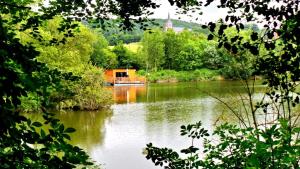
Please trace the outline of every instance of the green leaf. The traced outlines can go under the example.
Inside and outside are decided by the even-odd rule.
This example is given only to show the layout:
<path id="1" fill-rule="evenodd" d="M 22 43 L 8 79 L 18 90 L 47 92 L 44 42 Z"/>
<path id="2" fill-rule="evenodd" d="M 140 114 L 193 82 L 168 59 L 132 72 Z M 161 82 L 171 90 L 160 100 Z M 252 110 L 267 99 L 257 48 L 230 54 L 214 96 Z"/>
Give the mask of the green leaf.
<path id="1" fill-rule="evenodd" d="M 210 40 L 212 40 L 214 36 L 211 34 L 209 34 L 207 39 Z"/>
<path id="2" fill-rule="evenodd" d="M 63 132 L 68 133 L 72 133 L 76 131 L 74 128 L 68 128 Z"/>
<path id="3" fill-rule="evenodd" d="M 63 134 L 63 137 L 69 140 L 71 140 L 71 137 L 67 134 Z"/>
<path id="4" fill-rule="evenodd" d="M 62 124 L 61 123 L 58 130 L 61 132 L 65 131 L 64 130 L 64 125 Z"/>
<path id="5" fill-rule="evenodd" d="M 207 25 L 202 25 L 201 27 L 204 29 L 208 28 L 207 27 Z"/>
<path id="6" fill-rule="evenodd" d="M 232 51 L 235 55 L 236 53 L 237 55 L 238 49 L 235 45 L 233 46 L 232 47 Z"/>
<path id="7" fill-rule="evenodd" d="M 251 35 L 251 39 L 254 41 L 256 41 L 258 38 L 258 33 L 257 32 L 253 32 Z"/>
<path id="8" fill-rule="evenodd" d="M 32 125 L 37 127 L 41 127 L 43 125 L 39 122 L 35 122 L 33 123 L 32 124 Z"/>
<path id="9" fill-rule="evenodd" d="M 42 138 L 45 138 L 46 134 L 44 130 L 42 128 L 40 132 Z"/>
<path id="10" fill-rule="evenodd" d="M 248 13 L 250 10 L 250 5 L 246 5 L 245 9 L 245 13 Z"/>

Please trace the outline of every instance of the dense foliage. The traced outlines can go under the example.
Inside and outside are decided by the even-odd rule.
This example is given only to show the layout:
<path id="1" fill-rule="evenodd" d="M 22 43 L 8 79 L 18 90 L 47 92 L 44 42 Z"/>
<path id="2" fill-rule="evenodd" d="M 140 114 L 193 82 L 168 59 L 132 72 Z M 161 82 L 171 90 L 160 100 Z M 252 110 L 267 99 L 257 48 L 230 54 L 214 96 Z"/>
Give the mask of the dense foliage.
<path id="1" fill-rule="evenodd" d="M 218 41 L 207 41 L 207 35 L 187 30 L 183 30 L 182 32 L 175 32 L 171 29 L 165 32 L 159 29 L 153 29 L 145 32 L 142 40 L 140 44 L 140 48 L 137 53 L 141 58 L 142 63 L 139 64 L 140 67 L 134 67 L 140 69 L 144 69 L 149 72 L 155 73 L 155 71 L 169 69 L 167 70 L 186 71 L 193 71 L 199 69 L 203 69 L 218 70 L 219 74 L 229 79 L 248 79 L 253 73 L 253 63 L 251 57 L 246 57 L 246 55 L 235 55 L 227 51 L 223 48 L 218 48 Z M 237 29 L 230 29 L 225 32 L 229 36 L 233 36 L 237 34 Z M 242 31 L 242 36 L 248 36 L 251 29 Z M 251 56 L 249 53 L 247 56 Z"/>
<path id="2" fill-rule="evenodd" d="M 118 28 L 109 29 L 102 31 L 109 42 L 112 35 L 117 41 L 113 43 L 115 45 L 107 49 L 107 45 L 101 47 L 105 50 L 95 50 L 98 51 L 103 51 L 92 55 L 92 61 L 94 65 L 106 68 L 134 68 L 139 70 L 141 69 L 151 74 L 163 70 L 188 71 L 193 71 L 197 69 L 203 69 L 218 70 L 219 74 L 220 75 L 228 79 L 246 79 L 253 75 L 253 63 L 251 57 L 245 57 L 242 55 L 236 55 L 227 51 L 223 48 L 219 48 L 217 40 L 210 41 L 206 39 L 208 30 L 203 29 L 199 27 L 202 31 L 194 30 L 197 24 L 181 22 L 179 24 L 175 19 L 174 26 L 182 26 L 183 30 L 175 33 L 176 30 L 170 29 L 164 32 L 162 28 L 157 26 L 163 26 L 164 20 L 157 19 L 153 21 L 159 24 L 153 27 L 150 26 L 148 30 L 142 32 L 136 24 L 134 30 L 125 32 L 128 34 L 135 34 L 139 30 L 140 30 L 139 40 L 135 43 L 125 44 L 129 42 L 118 39 L 117 35 L 122 35 L 124 32 L 115 32 L 116 34 L 112 33 L 111 36 L 106 35 L 109 31 L 113 31 Z M 259 32 L 260 31 L 255 24 L 253 25 L 246 25 L 244 30 L 239 32 L 243 37 L 247 38 L 251 31 Z M 238 33 L 237 29 L 232 28 L 225 31 L 226 35 L 231 38 L 237 35 Z M 117 20 L 113 20 L 110 24 L 114 25 L 118 25 Z M 101 39 L 104 38 L 100 35 Z M 96 46 L 96 48 L 101 48 Z"/>
<path id="3" fill-rule="evenodd" d="M 46 89 L 49 94 L 47 103 L 48 103 L 47 107 L 60 109 L 65 108 L 75 108 L 93 110 L 101 108 L 109 105 L 111 98 L 108 93 L 102 86 L 104 82 L 102 74 L 102 70 L 92 65 L 90 61 L 94 58 L 93 56 L 97 54 L 106 57 L 104 50 L 108 50 L 107 42 L 99 35 L 78 22 L 77 30 L 72 37 L 68 37 L 63 44 L 58 44 L 48 45 L 37 40 L 31 37 L 24 32 L 20 32 L 20 38 L 23 44 L 27 44 L 31 43 L 40 53 L 37 59 L 39 62 L 44 63 L 51 69 L 55 69 L 65 73 L 71 73 L 81 78 L 79 81 L 70 81 L 62 80 L 59 86 L 47 87 Z M 62 39 L 63 33 L 58 31 L 59 26 L 62 21 L 62 18 L 57 17 L 53 19 L 43 23 L 43 25 L 39 27 L 40 36 L 45 40 L 50 40 L 51 38 Z M 31 105 L 25 104 L 29 102 L 33 103 L 33 100 L 37 100 L 45 95 L 40 95 L 34 91 L 30 93 L 31 97 L 27 98 L 23 97 L 24 103 L 22 108 L 29 112 L 31 107 L 41 107 L 40 102 L 36 102 L 36 104 Z M 35 76 L 41 76 L 37 71 Z"/>

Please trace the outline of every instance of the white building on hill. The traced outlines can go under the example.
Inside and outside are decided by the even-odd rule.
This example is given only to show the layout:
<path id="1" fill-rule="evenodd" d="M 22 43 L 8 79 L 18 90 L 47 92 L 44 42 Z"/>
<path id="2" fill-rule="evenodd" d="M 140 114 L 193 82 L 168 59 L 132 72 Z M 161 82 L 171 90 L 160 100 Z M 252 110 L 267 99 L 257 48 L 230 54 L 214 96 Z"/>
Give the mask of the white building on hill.
<path id="1" fill-rule="evenodd" d="M 181 32 L 185 29 L 191 30 L 190 29 L 182 27 L 173 27 L 173 24 L 170 17 L 170 15 L 168 12 L 168 18 L 164 25 L 164 31 L 167 31 L 168 29 L 172 29 L 173 31 L 177 33 Z"/>
<path id="2" fill-rule="evenodd" d="M 164 31 L 167 31 L 169 29 L 173 29 L 173 24 L 170 18 L 170 14 L 168 12 L 168 18 L 164 26 Z"/>

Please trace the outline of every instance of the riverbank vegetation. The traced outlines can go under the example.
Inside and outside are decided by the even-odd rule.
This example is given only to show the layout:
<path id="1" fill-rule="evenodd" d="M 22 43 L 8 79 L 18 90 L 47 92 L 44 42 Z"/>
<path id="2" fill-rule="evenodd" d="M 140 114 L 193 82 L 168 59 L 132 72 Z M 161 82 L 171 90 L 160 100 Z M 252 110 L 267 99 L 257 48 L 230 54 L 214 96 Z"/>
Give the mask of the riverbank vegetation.
<path id="1" fill-rule="evenodd" d="M 217 70 L 213 70 L 207 69 L 203 68 L 205 69 L 199 69 L 192 71 L 183 71 L 167 70 L 163 70 L 155 72 L 147 73 L 143 70 L 138 71 L 138 74 L 146 77 L 148 82 L 159 83 L 167 83 L 186 82 L 195 82 L 199 81 L 218 80 L 222 80 L 222 78 Z"/>

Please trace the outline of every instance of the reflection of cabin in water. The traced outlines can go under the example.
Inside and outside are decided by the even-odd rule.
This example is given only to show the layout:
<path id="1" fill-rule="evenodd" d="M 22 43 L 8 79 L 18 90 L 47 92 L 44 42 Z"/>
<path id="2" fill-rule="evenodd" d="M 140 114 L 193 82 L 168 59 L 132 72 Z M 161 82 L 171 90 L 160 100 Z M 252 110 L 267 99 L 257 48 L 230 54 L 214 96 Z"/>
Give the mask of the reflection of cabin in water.
<path id="1" fill-rule="evenodd" d="M 134 69 L 111 69 L 105 71 L 105 81 L 107 84 L 114 85 L 134 85 L 145 84 L 146 80 L 145 77 L 138 77 L 136 74 L 136 70 Z"/>
<path id="2" fill-rule="evenodd" d="M 113 100 L 117 103 L 135 103 L 139 97 L 146 97 L 142 95 L 146 95 L 146 86 L 144 85 L 139 85 L 137 86 L 121 86 L 111 87 L 113 92 Z"/>

